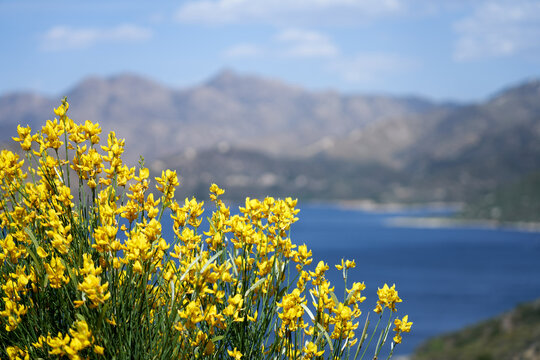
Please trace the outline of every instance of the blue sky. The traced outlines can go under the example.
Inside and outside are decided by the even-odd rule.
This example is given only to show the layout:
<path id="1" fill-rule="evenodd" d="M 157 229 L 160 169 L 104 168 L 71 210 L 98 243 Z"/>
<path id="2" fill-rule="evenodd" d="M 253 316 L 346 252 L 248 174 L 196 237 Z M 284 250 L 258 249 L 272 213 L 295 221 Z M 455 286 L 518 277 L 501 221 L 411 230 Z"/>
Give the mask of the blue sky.
<path id="1" fill-rule="evenodd" d="M 349 93 L 375 93 L 425 96 L 439 100 L 478 101 L 502 88 L 540 75 L 540 0 L 276 0 L 108 1 L 0 0 L 0 93 L 30 90 L 53 96 L 59 96 L 87 75 L 109 76 L 125 72 L 137 73 L 173 87 L 182 88 L 203 82 L 222 69 L 229 68 L 241 73 L 272 77 L 313 90 L 329 89 Z"/>

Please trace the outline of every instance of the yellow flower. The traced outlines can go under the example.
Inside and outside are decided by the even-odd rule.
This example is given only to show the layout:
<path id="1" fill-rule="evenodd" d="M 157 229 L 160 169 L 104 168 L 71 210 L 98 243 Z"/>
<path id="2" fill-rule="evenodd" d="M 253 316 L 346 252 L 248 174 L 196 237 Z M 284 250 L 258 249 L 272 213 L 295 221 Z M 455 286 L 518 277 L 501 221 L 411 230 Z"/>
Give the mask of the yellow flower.
<path id="1" fill-rule="evenodd" d="M 228 354 L 233 358 L 237 360 L 240 360 L 242 357 L 243 356 L 241 352 L 237 350 L 236 346 L 231 352 L 231 350 L 227 350 Z"/>
<path id="2" fill-rule="evenodd" d="M 335 265 L 336 269 L 341 270 L 344 268 L 346 268 L 347 269 L 356 267 L 355 261 L 353 259 L 352 261 L 348 260 L 344 261 L 342 258 L 341 263 L 341 265 Z"/>
<path id="3" fill-rule="evenodd" d="M 330 267 L 321 260 L 318 264 L 315 270 L 315 272 L 310 272 L 310 276 L 313 277 L 312 282 L 313 286 L 320 285 L 323 281 L 324 275 L 325 273 L 329 268 Z"/>
<path id="4" fill-rule="evenodd" d="M 96 345 L 93 346 L 93 350 L 96 354 L 103 355 L 104 355 L 104 348 L 100 346 Z"/>
<path id="5" fill-rule="evenodd" d="M 201 310 L 201 306 L 195 301 L 190 301 L 187 305 L 183 310 L 178 311 L 179 317 L 186 319 L 185 326 L 189 329 L 195 329 L 196 324 L 204 320 L 204 316 Z"/>
<path id="6" fill-rule="evenodd" d="M 397 318 L 394 321 L 395 326 L 394 330 L 396 334 L 393 340 L 396 344 L 401 343 L 402 339 L 401 334 L 405 332 L 410 332 L 413 323 L 412 322 L 408 322 L 408 315 L 405 315 L 401 320 Z"/>
<path id="7" fill-rule="evenodd" d="M 230 317 L 233 317 L 235 321 L 238 321 L 243 319 L 239 314 L 243 304 L 243 299 L 241 294 L 236 294 L 235 296 L 228 299 L 228 301 L 229 305 L 223 310 L 223 314 Z"/>
<path id="8" fill-rule="evenodd" d="M 69 107 L 69 103 L 68 105 L 66 101 L 66 105 L 62 104 L 57 108 L 54 108 L 53 110 L 56 115 L 62 117 L 60 116 L 64 116 L 66 112 Z"/>
<path id="9" fill-rule="evenodd" d="M 159 185 L 156 185 L 157 190 L 164 194 L 166 200 L 170 200 L 174 197 L 175 187 L 179 186 L 178 177 L 175 171 L 167 170 L 162 172 L 162 177 L 156 177 L 155 179 Z"/>
<path id="10" fill-rule="evenodd" d="M 32 136 L 31 134 L 31 130 L 30 126 L 24 127 L 23 127 L 19 125 L 17 127 L 18 136 L 20 136 L 11 138 L 15 141 L 20 142 L 20 145 L 23 150 L 27 151 L 31 149 L 31 147 L 32 141 L 36 139 L 37 137 L 36 135 Z"/>
<path id="11" fill-rule="evenodd" d="M 383 307 L 387 307 L 393 311 L 393 312 L 397 311 L 395 305 L 395 304 L 403 301 L 399 298 L 397 290 L 395 290 L 395 283 L 390 289 L 387 284 L 384 284 L 383 289 L 379 288 L 377 292 L 379 299 L 377 302 L 377 307 L 373 310 L 378 313 L 382 313 Z"/>
<path id="12" fill-rule="evenodd" d="M 308 250 L 307 246 L 305 244 L 298 246 L 298 250 L 293 252 L 293 261 L 297 263 L 296 267 L 299 272 L 303 267 L 311 264 L 313 259 L 311 258 L 312 254 L 312 250 Z"/>
<path id="13" fill-rule="evenodd" d="M 45 266 L 46 271 L 49 277 L 49 281 L 51 288 L 60 288 L 62 285 L 62 283 L 69 284 L 69 279 L 64 274 L 65 267 L 61 262 L 60 258 L 56 257 L 52 257 L 49 264 L 46 263 Z"/>
<path id="14" fill-rule="evenodd" d="M 300 289 L 295 289 L 289 294 L 285 295 L 280 303 L 277 303 L 278 308 L 282 308 L 282 312 L 278 313 L 278 317 L 282 319 L 281 330 L 283 332 L 288 331 L 286 330 L 294 331 L 300 328 L 305 328 L 307 325 L 303 323 L 304 308 L 301 306 L 306 304 L 305 297 L 300 296 Z"/>
<path id="15" fill-rule="evenodd" d="M 47 343 L 51 349 L 48 354 L 62 356 L 66 354 L 64 348 L 69 345 L 70 339 L 69 334 L 64 336 L 59 332 L 57 336 L 55 337 L 47 336 Z"/>
<path id="16" fill-rule="evenodd" d="M 94 308 L 108 300 L 111 295 L 108 291 L 108 282 L 102 285 L 101 282 L 101 278 L 97 275 L 100 275 L 102 271 L 101 266 L 96 268 L 89 254 L 83 254 L 83 268 L 79 269 L 80 274 L 84 275 L 84 279 L 82 283 L 79 283 L 77 289 L 83 292 L 92 303 L 89 308 Z"/>
<path id="17" fill-rule="evenodd" d="M 365 301 L 366 297 L 361 296 L 361 291 L 365 290 L 366 287 L 364 283 L 356 282 L 353 285 L 351 289 L 346 290 L 349 295 L 348 294 L 347 300 L 347 304 L 349 305 L 358 302 L 362 303 L 361 302 Z"/>
<path id="18" fill-rule="evenodd" d="M 8 359 L 11 360 L 30 360 L 29 355 L 27 351 L 19 348 L 20 347 L 14 346 L 10 346 L 6 348 L 6 351 L 8 355 Z"/>
<path id="19" fill-rule="evenodd" d="M 303 351 L 305 355 L 304 359 L 311 359 L 314 357 L 322 356 L 324 353 L 324 348 L 318 352 L 318 348 L 316 344 L 310 341 L 305 343 L 306 344 L 303 350 Z"/>
<path id="20" fill-rule="evenodd" d="M 214 182 L 210 187 L 210 199 L 213 201 L 217 201 L 217 198 L 221 195 L 226 191 L 220 188 Z"/>

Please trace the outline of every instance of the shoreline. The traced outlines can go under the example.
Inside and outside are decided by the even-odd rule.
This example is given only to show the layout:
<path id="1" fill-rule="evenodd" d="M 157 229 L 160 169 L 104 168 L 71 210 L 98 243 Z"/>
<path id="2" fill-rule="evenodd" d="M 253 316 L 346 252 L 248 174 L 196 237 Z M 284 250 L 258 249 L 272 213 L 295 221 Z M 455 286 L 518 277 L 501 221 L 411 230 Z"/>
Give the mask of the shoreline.
<path id="1" fill-rule="evenodd" d="M 449 216 L 408 216 L 405 214 L 402 216 L 397 216 L 389 218 L 385 221 L 385 225 L 393 227 L 420 228 L 430 229 L 445 228 L 465 228 L 520 231 L 529 232 L 540 232 L 540 222 L 514 221 L 500 221 L 488 219 L 478 219 L 456 218 Z M 416 203 L 407 204 L 394 202 L 390 203 L 380 203 L 366 199 L 364 200 L 340 200 L 327 202 L 326 205 L 334 206 L 340 209 L 349 210 L 357 210 L 372 213 L 387 214 L 412 211 L 445 212 L 456 213 L 463 209 L 465 203 L 453 202 L 438 202 Z M 322 203 L 314 202 L 311 204 L 324 204 Z"/>
<path id="2" fill-rule="evenodd" d="M 402 203 L 396 202 L 380 203 L 367 199 L 362 200 L 339 200 L 329 203 L 335 205 L 340 208 L 350 210 L 359 210 L 369 212 L 388 213 L 406 211 L 450 211 L 455 212 L 460 211 L 463 207 L 465 203 L 455 202 L 437 202 L 415 203 Z"/>
<path id="3" fill-rule="evenodd" d="M 536 222 L 502 222 L 493 220 L 459 219 L 447 217 L 417 217 L 399 216 L 397 217 L 390 218 L 385 221 L 386 226 L 395 227 L 418 228 L 434 229 L 443 228 L 463 228 L 476 229 L 499 230 L 507 230 L 527 232 L 540 232 L 540 223 Z"/>

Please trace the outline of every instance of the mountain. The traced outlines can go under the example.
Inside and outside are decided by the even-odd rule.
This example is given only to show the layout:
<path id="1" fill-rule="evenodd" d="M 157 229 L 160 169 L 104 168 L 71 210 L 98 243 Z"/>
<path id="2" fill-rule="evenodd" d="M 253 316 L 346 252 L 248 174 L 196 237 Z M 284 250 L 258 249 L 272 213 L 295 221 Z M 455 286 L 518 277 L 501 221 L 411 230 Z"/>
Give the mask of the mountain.
<path id="1" fill-rule="evenodd" d="M 276 156 L 258 151 L 234 148 L 223 144 L 217 148 L 198 151 L 191 149 L 181 154 L 166 157 L 152 163 L 150 168 L 153 173 L 160 173 L 163 168 L 176 169 L 180 177 L 181 186 L 178 192 L 180 198 L 193 195 L 200 199 L 208 196 L 208 186 L 215 182 L 226 189 L 225 198 L 237 201 L 247 196 L 260 198 L 267 196 L 282 197 L 291 196 L 307 199 L 327 200 L 369 198 L 384 202 L 392 197 L 387 194 L 392 192 L 393 186 L 379 179 L 391 179 L 398 184 L 401 175 L 392 169 L 376 164 L 360 164 L 341 159 L 330 159 L 322 157 L 297 158 Z"/>
<path id="2" fill-rule="evenodd" d="M 407 170 L 415 174 L 413 181 L 418 186 L 427 186 L 429 182 L 436 181 L 457 196 L 457 188 L 463 183 L 471 193 L 490 191 L 501 184 L 512 182 L 540 168 L 540 81 L 531 81 L 502 91 L 484 103 L 461 107 L 451 112 L 439 121 L 435 127 L 417 140 L 416 146 L 410 148 L 402 155 L 408 159 Z M 466 191 L 460 196 L 469 196 Z"/>
<path id="3" fill-rule="evenodd" d="M 461 216 L 468 219 L 487 219 L 502 222 L 515 222 L 519 221 L 540 222 L 540 172 L 536 172 L 509 184 L 500 185 L 492 191 L 478 195 L 470 200 L 463 210 Z"/>
<path id="4" fill-rule="evenodd" d="M 540 81 L 534 80 L 502 90 L 483 103 L 440 106 L 425 113 L 384 119 L 352 132 L 345 138 L 332 140 L 333 145 L 324 151 L 327 155 L 338 158 L 344 157 L 369 160 L 397 169 L 405 174 L 401 194 L 395 200 L 404 201 L 453 201 L 468 201 L 477 196 L 490 193 L 501 185 L 510 184 L 540 169 Z"/>
<path id="5" fill-rule="evenodd" d="M 142 154 L 153 171 L 158 172 L 164 167 L 176 168 L 183 176 L 184 190 L 205 193 L 211 179 L 232 190 L 228 192 L 232 197 L 256 194 L 287 194 L 317 199 L 344 199 L 369 198 L 384 202 L 469 201 L 491 193 L 501 186 L 515 182 L 540 169 L 540 81 L 532 80 L 501 90 L 485 101 L 471 104 L 439 103 L 418 97 L 342 94 L 332 91 L 311 91 L 276 80 L 224 70 L 202 84 L 182 89 L 174 89 L 133 74 L 124 74 L 108 78 L 90 77 L 65 92 L 71 105 L 70 115 L 77 123 L 89 119 L 101 124 L 105 132 L 114 129 L 119 137 L 127 139 L 126 157 L 133 165 Z M 59 104 L 61 96 L 53 99 L 34 94 L 8 94 L 0 97 L 0 141 L 7 141 L 15 134 L 16 124 L 30 124 L 35 130 L 52 116 L 52 107 Z"/>
<path id="6" fill-rule="evenodd" d="M 94 77 L 84 80 L 66 93 L 71 106 L 70 116 L 77 121 L 92 120 L 101 124 L 105 131 L 113 129 L 131 145 L 127 155 L 132 161 L 137 159 L 139 153 L 151 160 L 190 148 L 197 149 L 213 147 L 222 142 L 235 147 L 254 149 L 273 154 L 296 154 L 304 147 L 316 142 L 325 136 L 343 136 L 353 129 L 390 117 L 422 113 L 437 105 L 426 100 L 377 96 L 346 96 L 333 92 L 312 92 L 269 79 L 237 74 L 229 70 L 225 70 L 203 84 L 186 89 L 171 89 L 147 79 L 131 74 L 125 74 L 105 79 Z M 4 95 L 0 101 L 0 124 L 13 128 L 17 123 L 29 124 L 34 127 L 43 123 L 52 112 L 51 107 L 61 99 L 48 99 L 27 94 Z"/>

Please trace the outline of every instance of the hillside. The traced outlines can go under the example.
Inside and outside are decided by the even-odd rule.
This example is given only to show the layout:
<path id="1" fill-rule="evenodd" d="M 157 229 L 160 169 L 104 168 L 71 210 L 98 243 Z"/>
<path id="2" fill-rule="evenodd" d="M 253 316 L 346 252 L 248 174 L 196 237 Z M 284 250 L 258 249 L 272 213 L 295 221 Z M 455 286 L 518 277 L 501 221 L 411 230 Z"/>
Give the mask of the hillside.
<path id="1" fill-rule="evenodd" d="M 478 196 L 472 199 L 463 210 L 461 217 L 472 219 L 486 219 L 504 222 L 526 221 L 533 222 L 540 222 L 540 173 L 537 172 L 523 178 L 516 182 L 498 187 L 494 190 Z"/>
<path id="2" fill-rule="evenodd" d="M 540 299 L 530 303 L 524 304 L 509 312 L 497 317 L 454 333 L 433 338 L 418 348 L 410 360 L 536 360 L 540 359 Z"/>
<path id="3" fill-rule="evenodd" d="M 105 79 L 96 77 L 86 79 L 56 99 L 47 99 L 34 94 L 13 94 L 0 97 L 0 123 L 6 129 L 15 129 L 17 123 L 28 124 L 34 127 L 43 123 L 51 113 L 51 106 L 57 104 L 62 96 L 66 95 L 72 107 L 71 117 L 80 121 L 90 119 L 101 124 L 105 131 L 115 129 L 120 137 L 124 137 L 131 146 L 126 155 L 131 161 L 136 161 L 140 153 L 150 160 L 184 151 L 189 148 L 198 149 L 214 147 L 221 142 L 236 147 L 255 149 L 266 153 L 279 154 L 299 154 L 301 149 L 314 143 L 326 136 L 343 136 L 352 130 L 389 117 L 416 114 L 428 111 L 436 105 L 427 100 L 373 96 L 342 95 L 334 92 L 312 92 L 274 80 L 237 74 L 227 70 L 218 74 L 204 83 L 187 89 L 171 89 L 145 78 L 130 74 L 121 75 Z"/>
<path id="4" fill-rule="evenodd" d="M 113 129 L 128 142 L 126 158 L 134 165 L 141 153 L 151 168 L 157 172 L 164 167 L 176 168 L 183 175 L 185 192 L 205 193 L 211 181 L 217 181 L 228 188 L 230 197 L 264 194 L 289 194 L 307 199 L 371 199 L 382 202 L 428 202 L 433 201 L 472 202 L 540 170 L 540 81 L 533 80 L 501 90 L 485 101 L 472 104 L 437 103 L 423 98 L 344 94 L 330 91 L 310 91 L 275 80 L 238 74 L 227 69 L 199 85 L 183 89 L 173 89 L 137 75 L 125 74 L 109 78 L 87 78 L 66 92 L 71 105 L 70 116 L 80 122 L 89 119 L 100 123 L 105 131 Z M 52 116 L 52 107 L 57 105 L 61 97 L 51 99 L 35 94 L 9 94 L 0 97 L 0 141 L 7 141 L 14 135 L 17 124 L 30 124 L 34 129 Z"/>
<path id="5" fill-rule="evenodd" d="M 195 196 L 202 198 L 207 197 L 209 184 L 215 182 L 226 189 L 225 197 L 235 201 L 246 196 L 257 197 L 272 196 L 281 197 L 290 196 L 306 199 L 313 199 L 330 201 L 338 199 L 369 198 L 383 202 L 392 198 L 393 185 L 378 180 L 383 179 L 392 179 L 395 183 L 399 182 L 400 174 L 393 170 L 377 164 L 359 164 L 340 159 L 330 159 L 323 157 L 312 157 L 303 159 L 278 157 L 255 151 L 231 148 L 224 145 L 218 148 L 199 151 L 190 150 L 178 155 L 166 157 L 161 160 L 152 163 L 150 169 L 155 173 L 159 173 L 165 166 L 176 169 L 181 178 L 180 196 Z"/>

